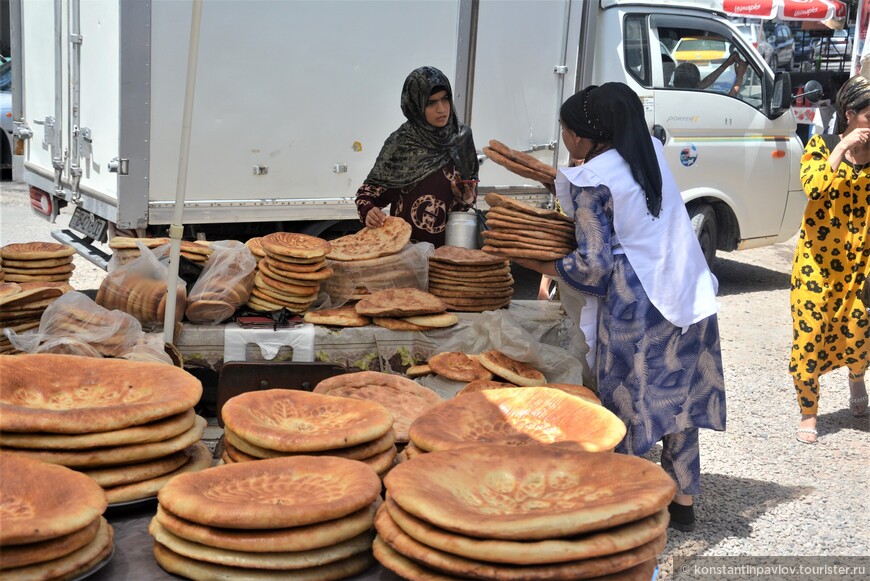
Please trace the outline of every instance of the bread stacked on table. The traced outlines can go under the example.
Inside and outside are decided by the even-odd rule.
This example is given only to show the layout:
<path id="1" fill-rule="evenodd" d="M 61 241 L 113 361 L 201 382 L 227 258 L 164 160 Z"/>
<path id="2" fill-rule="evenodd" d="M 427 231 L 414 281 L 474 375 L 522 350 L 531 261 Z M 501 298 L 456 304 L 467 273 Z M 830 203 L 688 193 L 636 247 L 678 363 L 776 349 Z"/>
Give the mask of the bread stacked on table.
<path id="1" fill-rule="evenodd" d="M 414 287 L 419 284 L 415 264 L 407 264 L 397 256 L 409 243 L 411 234 L 411 225 L 401 218 L 389 216 L 380 228 L 365 227 L 356 233 L 344 236 L 331 241 L 331 250 L 327 257 L 335 275 L 328 281 L 325 290 L 335 303 L 346 300 L 358 300 L 379 289 L 399 287 Z"/>
<path id="2" fill-rule="evenodd" d="M 37 354 L 0 358 L 0 449 L 11 455 L 27 457 L 68 467 L 90 476 L 103 488 L 110 503 L 126 502 L 152 497 L 173 475 L 209 467 L 212 454 L 200 440 L 207 421 L 195 415 L 193 408 L 201 397 L 202 387 L 196 378 L 179 368 L 165 364 L 136 362 L 119 359 L 97 359 L 65 355 Z"/>
<path id="3" fill-rule="evenodd" d="M 320 238 L 303 234 L 283 232 L 276 232 L 263 237 L 258 241 L 264 255 L 258 263 L 258 270 L 247 306 L 256 311 L 267 312 L 285 309 L 295 313 L 304 313 L 317 298 L 322 282 L 332 276 L 333 272 L 327 265 L 325 257 L 330 251 L 330 243 Z"/>
<path id="4" fill-rule="evenodd" d="M 392 414 L 394 421 L 393 425 L 396 443 L 403 445 L 409 441 L 408 430 L 411 423 L 424 412 L 443 400 L 437 393 L 402 376 L 372 371 L 363 371 L 338 375 L 325 379 L 315 386 L 314 393 L 371 401 L 381 404 Z"/>
<path id="5" fill-rule="evenodd" d="M 396 454 L 393 418 L 389 411 L 379 403 L 287 389 L 272 389 L 245 393 L 229 399 L 221 410 L 225 436 L 223 461 L 228 464 L 271 458 L 307 455 L 323 457 L 332 456 L 360 461 L 380 476 L 392 466 Z"/>
<path id="6" fill-rule="evenodd" d="M 572 219 L 556 211 L 532 207 L 499 194 L 489 193 L 485 198 L 490 208 L 487 214 L 486 222 L 487 230 L 482 233 L 484 240 L 483 250 L 490 253 L 513 258 L 526 258 L 546 261 L 559 259 L 572 252 L 576 249 L 575 225 Z"/>
<path id="7" fill-rule="evenodd" d="M 8 354 L 17 352 L 2 330 L 8 328 L 17 333 L 38 328 L 45 309 L 64 293 L 74 290 L 67 282 L 5 282 L 0 284 L 0 354 Z"/>
<path id="8" fill-rule="evenodd" d="M 542 162 L 528 154 L 514 149 L 496 140 L 489 140 L 489 147 L 484 147 L 483 151 L 485 155 L 499 165 L 520 176 L 537 181 L 547 186 L 553 186 L 556 176 L 556 168 Z"/>
<path id="9" fill-rule="evenodd" d="M 453 311 L 474 311 L 478 312 L 500 308 L 509 305 L 513 291 L 512 285 L 514 281 L 510 269 L 510 263 L 508 259 L 478 250 L 449 246 L 444 246 L 437 249 L 429 259 L 429 292 L 437 296 Z"/>
<path id="10" fill-rule="evenodd" d="M 27 579 L 51 580 L 58 579 L 79 579 L 111 556 L 113 548 L 113 529 L 102 515 L 107 506 L 106 496 L 101 488 L 89 478 L 61 466 L 56 466 L 21 456 L 0 452 L 0 555 L 0 578 L 12 580 Z"/>
<path id="11" fill-rule="evenodd" d="M 9 244 L 0 248 L 2 282 L 65 282 L 70 279 L 75 268 L 73 263 L 74 248 L 64 244 L 48 242 L 28 242 Z"/>
<path id="12" fill-rule="evenodd" d="M 375 517 L 377 534 L 373 547 L 376 560 L 403 578 L 435 581 L 462 578 L 513 580 L 544 579 L 613 579 L 646 581 L 652 577 L 657 557 L 665 547 L 669 505 L 677 486 L 662 468 L 644 459 L 618 454 L 599 454 L 548 446 L 475 445 L 454 450 L 424 454 L 397 466 L 385 479 L 387 498 Z"/>
<path id="13" fill-rule="evenodd" d="M 216 324 L 227 320 L 243 305 L 249 300 L 256 271 L 257 262 L 249 248 L 237 241 L 219 241 L 212 246 L 214 252 L 208 264 L 204 267 L 197 280 L 189 291 L 185 315 L 188 320 L 195 323 L 209 323 Z"/>
<path id="14" fill-rule="evenodd" d="M 392 330 L 409 331 L 422 331 L 453 326 L 459 321 L 454 314 L 446 312 L 447 306 L 440 298 L 430 293 L 414 288 L 395 288 L 376 291 L 365 297 L 355 304 L 355 309 L 358 314 L 370 317 L 375 324 Z"/>
<path id="15" fill-rule="evenodd" d="M 171 573 L 193 579 L 306 579 L 323 581 L 346 578 L 366 570 L 373 562 L 371 553 L 373 513 L 380 500 L 381 482 L 375 473 L 361 462 L 342 458 L 298 456 L 219 466 L 202 472 L 178 476 L 160 491 L 158 511 L 148 529 L 154 539 L 154 556 L 161 567 Z"/>
<path id="16" fill-rule="evenodd" d="M 168 289 L 164 278 L 155 278 L 156 274 L 149 271 L 141 272 L 132 270 L 121 276 L 109 275 L 103 278 L 95 298 L 97 304 L 109 310 L 118 309 L 133 316 L 146 328 L 163 323 L 167 307 Z M 182 320 L 186 307 L 186 287 L 180 282 L 176 288 L 176 299 L 174 320 L 177 324 Z"/>
<path id="17" fill-rule="evenodd" d="M 141 243 L 149 249 L 153 249 L 171 242 L 169 237 L 151 237 L 139 238 L 120 236 L 115 236 L 107 243 L 113 251 L 113 256 L 118 263 L 123 265 L 139 257 L 140 251 L 137 243 Z M 214 251 L 206 244 L 200 244 L 192 241 L 180 240 L 180 256 L 196 263 L 205 263 Z"/>

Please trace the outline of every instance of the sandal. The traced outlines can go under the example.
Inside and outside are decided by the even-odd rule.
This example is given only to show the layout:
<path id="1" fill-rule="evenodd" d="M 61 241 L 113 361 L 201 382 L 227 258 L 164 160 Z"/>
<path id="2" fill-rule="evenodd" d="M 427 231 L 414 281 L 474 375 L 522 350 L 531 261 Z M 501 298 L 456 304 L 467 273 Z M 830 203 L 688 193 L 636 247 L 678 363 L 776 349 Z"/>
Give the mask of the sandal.
<path id="1" fill-rule="evenodd" d="M 817 439 L 818 433 L 817 429 L 813 428 L 798 428 L 796 431 L 796 439 L 800 442 L 806 444 L 815 444 L 819 441 Z M 799 437 L 803 433 L 809 434 L 814 436 L 814 440 L 806 439 Z"/>
<path id="2" fill-rule="evenodd" d="M 868 407 L 867 408 L 868 401 L 868 397 L 869 396 L 865 395 L 860 397 L 849 397 L 849 404 L 851 412 L 854 417 L 862 417 L 867 415 Z"/>
<path id="3" fill-rule="evenodd" d="M 694 530 L 695 526 L 695 518 L 693 505 L 681 505 L 673 501 L 668 506 L 670 518 L 668 527 L 673 528 L 682 532 L 690 532 Z"/>

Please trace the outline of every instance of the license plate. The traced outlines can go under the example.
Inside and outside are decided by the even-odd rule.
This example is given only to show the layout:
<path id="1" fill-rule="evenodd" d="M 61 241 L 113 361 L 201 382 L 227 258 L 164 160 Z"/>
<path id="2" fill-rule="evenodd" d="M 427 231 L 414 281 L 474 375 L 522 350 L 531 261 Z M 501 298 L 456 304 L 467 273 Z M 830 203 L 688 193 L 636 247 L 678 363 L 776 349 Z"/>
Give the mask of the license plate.
<path id="1" fill-rule="evenodd" d="M 107 220 L 99 217 L 87 211 L 80 207 L 76 207 L 69 223 L 70 228 L 96 241 L 103 241 L 107 227 Z"/>

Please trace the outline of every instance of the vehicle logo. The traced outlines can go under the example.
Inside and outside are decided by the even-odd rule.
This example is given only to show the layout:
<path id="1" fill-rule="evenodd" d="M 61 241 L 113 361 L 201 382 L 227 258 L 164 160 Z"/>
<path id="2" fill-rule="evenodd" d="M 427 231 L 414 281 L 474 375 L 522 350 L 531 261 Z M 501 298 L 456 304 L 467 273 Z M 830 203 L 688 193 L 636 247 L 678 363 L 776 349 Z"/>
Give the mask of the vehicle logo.
<path id="1" fill-rule="evenodd" d="M 680 162 L 683 166 L 688 167 L 693 166 L 697 159 L 697 152 L 696 148 L 693 143 L 683 148 L 680 153 Z"/>

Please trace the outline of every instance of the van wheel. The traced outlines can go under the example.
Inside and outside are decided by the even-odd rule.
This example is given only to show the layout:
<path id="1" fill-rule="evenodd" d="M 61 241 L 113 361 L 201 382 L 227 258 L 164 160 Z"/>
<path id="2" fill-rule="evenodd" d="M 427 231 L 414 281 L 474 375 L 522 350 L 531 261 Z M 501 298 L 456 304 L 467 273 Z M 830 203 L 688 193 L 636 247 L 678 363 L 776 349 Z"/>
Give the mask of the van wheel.
<path id="1" fill-rule="evenodd" d="M 692 227 L 699 242 L 707 264 L 712 269 L 715 259 L 717 239 L 717 225 L 715 212 L 712 207 L 706 204 L 698 204 L 688 208 L 689 215 L 691 220 Z"/>

